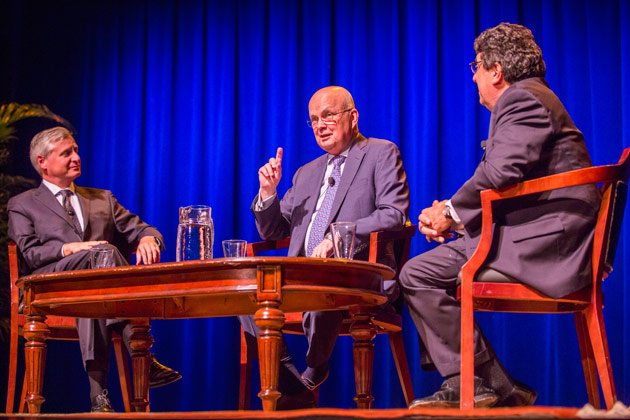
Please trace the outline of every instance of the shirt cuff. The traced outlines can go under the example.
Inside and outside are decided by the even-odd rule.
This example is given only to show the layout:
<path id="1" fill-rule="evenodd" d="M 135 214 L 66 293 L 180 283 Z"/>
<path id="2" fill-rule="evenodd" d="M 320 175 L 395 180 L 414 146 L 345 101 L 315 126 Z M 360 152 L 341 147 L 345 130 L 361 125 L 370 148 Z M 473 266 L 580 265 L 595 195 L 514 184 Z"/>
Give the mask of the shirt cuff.
<path id="1" fill-rule="evenodd" d="M 264 200 L 261 200 L 260 191 L 257 197 L 257 201 L 255 205 L 255 211 L 260 211 L 268 208 L 271 204 L 273 200 L 276 196 L 278 194 L 273 194 L 273 195 Z"/>
<path id="2" fill-rule="evenodd" d="M 453 206 L 450 199 L 449 201 L 446 201 L 445 206 L 449 208 L 451 217 L 455 223 L 459 224 L 461 223 L 461 219 L 458 215 Z"/>

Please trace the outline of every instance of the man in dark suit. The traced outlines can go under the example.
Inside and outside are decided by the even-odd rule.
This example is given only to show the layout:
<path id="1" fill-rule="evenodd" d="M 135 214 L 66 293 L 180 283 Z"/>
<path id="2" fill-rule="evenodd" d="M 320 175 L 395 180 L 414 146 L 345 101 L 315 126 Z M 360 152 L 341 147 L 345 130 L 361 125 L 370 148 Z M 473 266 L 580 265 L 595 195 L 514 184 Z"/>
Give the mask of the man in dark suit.
<path id="1" fill-rule="evenodd" d="M 81 173 L 81 163 L 76 142 L 68 130 L 62 127 L 57 127 L 38 133 L 31 142 L 30 151 L 31 162 L 43 179 L 41 186 L 11 198 L 8 204 L 9 222 L 9 236 L 16 242 L 22 257 L 21 273 L 39 273 L 90 268 L 90 250 L 95 246 L 112 248 L 114 255 L 114 265 L 129 265 L 121 252 L 135 250 L 138 264 L 159 262 L 163 242 L 162 235 L 153 227 L 145 223 L 120 205 L 110 191 L 75 186 L 74 181 Z M 106 385 L 112 328 L 120 333 L 128 350 L 131 327 L 127 321 L 83 319 L 77 318 L 77 327 L 84 366 L 89 377 L 92 411 L 113 411 L 107 397 Z M 163 386 L 182 378 L 178 373 L 160 364 L 152 357 L 150 376 L 150 387 Z"/>
<path id="2" fill-rule="evenodd" d="M 276 240 L 291 236 L 288 256 L 328 257 L 332 254 L 333 246 L 328 226 L 335 221 L 356 222 L 355 259 L 368 259 L 369 232 L 403 226 L 408 218 L 409 194 L 405 173 L 397 146 L 389 141 L 363 137 L 358 130 L 358 113 L 350 93 L 342 87 L 331 86 L 318 90 L 309 101 L 310 126 L 313 130 L 317 143 L 327 153 L 297 169 L 291 189 L 279 201 L 276 189 L 282 174 L 282 149 L 278 148 L 277 155 L 259 169 L 260 190 L 252 206 L 258 230 L 264 240 Z M 328 362 L 341 326 L 343 314 L 338 311 L 305 313 L 303 324 L 309 347 L 306 357 L 307 367 L 300 378 L 284 344 L 280 373 L 279 388 L 283 396 L 278 402 L 278 408 L 296 408 L 314 406 L 313 391 L 328 377 Z M 255 349 L 256 327 L 251 317 L 240 317 L 251 349 Z M 399 293 L 394 281 L 385 286 L 392 299 Z M 392 255 L 384 263 L 394 264 Z"/>
<path id="3" fill-rule="evenodd" d="M 485 154 L 473 175 L 448 201 L 436 201 L 419 215 L 419 229 L 429 239 L 443 244 L 412 259 L 404 266 L 400 278 L 401 288 L 421 337 L 423 366 L 436 368 L 445 379 L 440 390 L 431 396 L 413 401 L 409 407 L 457 407 L 459 402 L 460 338 L 460 307 L 454 296 L 459 271 L 473 253 L 479 240 L 481 224 L 480 190 L 501 188 L 530 179 L 591 166 L 591 162 L 581 132 L 576 128 L 564 107 L 545 82 L 545 63 L 530 30 L 520 25 L 504 23 L 483 32 L 475 41 L 476 59 L 471 64 L 481 103 L 491 111 L 489 136 L 485 144 Z M 504 203 L 494 211 L 501 216 L 493 235 L 495 241 L 485 266 L 514 281 L 521 281 L 552 297 L 560 297 L 582 288 L 590 283 L 590 257 L 594 226 L 600 198 L 595 186 L 589 185 L 558 190 Z M 516 406 L 533 404 L 537 395 L 534 390 L 512 378 L 500 363 L 479 327 L 475 324 L 475 406 Z M 453 237 L 452 230 L 458 232 L 459 239 L 446 243 L 446 239 Z"/>

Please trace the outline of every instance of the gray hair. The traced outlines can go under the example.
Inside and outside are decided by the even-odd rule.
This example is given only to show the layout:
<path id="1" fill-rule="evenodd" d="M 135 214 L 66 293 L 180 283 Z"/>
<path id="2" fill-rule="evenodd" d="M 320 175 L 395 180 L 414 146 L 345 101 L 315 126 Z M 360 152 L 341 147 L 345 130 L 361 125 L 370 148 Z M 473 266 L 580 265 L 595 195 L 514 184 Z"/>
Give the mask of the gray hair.
<path id="1" fill-rule="evenodd" d="M 64 127 L 56 127 L 39 132 L 34 136 L 30 144 L 30 159 L 33 166 L 41 176 L 41 169 L 37 161 L 37 156 L 40 155 L 44 158 L 47 158 L 57 142 L 67 138 L 72 138 L 72 134 Z"/>
<path id="2" fill-rule="evenodd" d="M 491 69 L 494 64 L 498 63 L 502 66 L 503 76 L 506 82 L 511 84 L 524 79 L 534 77 L 544 77 L 546 72 L 545 64 L 540 47 L 536 44 L 532 32 L 527 28 L 519 24 L 501 23 L 495 27 L 485 30 L 475 39 L 474 46 L 475 52 L 481 55 L 482 64 L 486 70 Z"/>

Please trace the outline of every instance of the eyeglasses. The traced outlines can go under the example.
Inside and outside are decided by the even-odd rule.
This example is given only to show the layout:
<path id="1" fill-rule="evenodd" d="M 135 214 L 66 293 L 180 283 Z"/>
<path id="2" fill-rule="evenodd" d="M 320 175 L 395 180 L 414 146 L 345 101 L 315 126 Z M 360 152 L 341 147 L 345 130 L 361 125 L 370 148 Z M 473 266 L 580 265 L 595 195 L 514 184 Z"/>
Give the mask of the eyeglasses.
<path id="1" fill-rule="evenodd" d="M 482 64 L 482 61 L 474 61 L 470 63 L 469 64 L 469 65 L 473 74 L 475 74 L 476 73 L 478 69 L 480 64 Z"/>
<path id="2" fill-rule="evenodd" d="M 337 124 L 337 120 L 334 117 L 343 113 L 353 110 L 355 108 L 351 108 L 335 113 L 329 113 L 324 117 L 321 120 L 317 118 L 315 118 L 306 121 L 307 125 L 311 128 L 318 127 L 318 125 L 320 121 L 326 125 L 328 126 Z"/>

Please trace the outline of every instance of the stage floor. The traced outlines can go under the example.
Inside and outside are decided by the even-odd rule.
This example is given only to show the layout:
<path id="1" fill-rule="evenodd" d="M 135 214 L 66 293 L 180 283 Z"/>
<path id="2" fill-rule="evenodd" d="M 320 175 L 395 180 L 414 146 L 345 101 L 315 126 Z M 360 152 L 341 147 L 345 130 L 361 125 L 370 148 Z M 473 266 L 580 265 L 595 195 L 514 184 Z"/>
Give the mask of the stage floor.
<path id="1" fill-rule="evenodd" d="M 397 409 L 375 410 L 337 409 L 320 408 L 316 409 L 275 412 L 249 411 L 191 412 L 114 413 L 110 414 L 96 413 L 47 414 L 37 415 L 17 414 L 9 415 L 0 413 L 0 419 L 99 419 L 104 418 L 109 419 L 168 420 L 172 419 L 203 420 L 246 419 L 346 420 L 363 419 L 395 419 L 405 420 L 428 419 L 456 419 L 460 418 L 483 419 L 561 419 L 594 418 L 630 418 L 630 410 L 623 405 L 618 409 L 607 413 L 600 411 L 588 410 L 584 408 L 551 407 L 537 406 L 533 407 L 484 409 L 468 410 L 464 411 L 455 409 L 427 409 L 419 410 Z"/>

